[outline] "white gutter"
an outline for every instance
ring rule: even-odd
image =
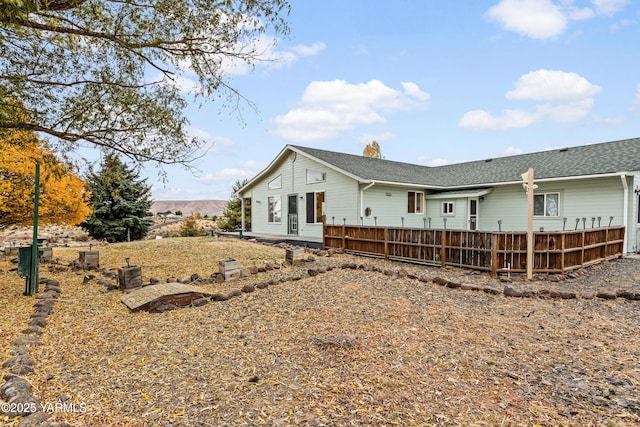
[[[365,191],[374,186],[376,183],[375,181],[371,181],[368,185],[360,190],[360,216],[364,218],[364,191]]]
[[[627,254],[627,245],[628,241],[627,236],[629,235],[628,230],[628,209],[629,199],[628,184],[626,178],[626,176],[623,172],[620,176],[622,182],[623,188],[623,224],[622,224],[625,228],[625,234],[623,244],[623,254]]]

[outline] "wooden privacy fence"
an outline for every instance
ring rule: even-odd
[[[525,273],[527,268],[527,232],[498,232],[470,230],[427,229],[373,226],[341,225],[324,225],[323,229],[323,247],[328,248],[341,248],[348,252],[364,255],[383,257],[387,259],[405,261],[437,266],[451,266],[468,268],[490,272],[494,275],[508,272]],[[603,227],[582,230],[543,232],[534,232],[533,259],[533,273],[562,273],[606,260],[622,256],[625,231],[625,227]]]

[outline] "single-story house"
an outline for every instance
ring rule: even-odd
[[[640,252],[640,138],[624,140],[432,167],[341,153],[293,145],[287,145],[268,166],[238,191],[244,206],[250,207],[253,234],[321,241],[323,216],[328,224],[351,224],[481,230],[523,231],[527,229],[528,206],[526,193],[523,189],[523,175],[532,167],[534,171],[534,230],[542,229],[546,231],[604,226],[626,226],[625,252]]]

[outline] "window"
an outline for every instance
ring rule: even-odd
[[[306,183],[308,184],[312,184],[316,183],[323,182],[326,180],[326,173],[324,172],[307,169],[306,172]]]
[[[281,223],[281,196],[269,196],[268,199],[268,223]]]
[[[410,191],[408,194],[408,213],[422,214],[424,210],[424,192],[414,192]]]
[[[280,189],[282,186],[282,176],[280,175],[278,176],[268,183],[268,189]]]
[[[638,196],[637,211],[637,224],[640,224],[640,196]]]
[[[559,193],[546,193],[542,194],[534,194],[534,216],[555,217],[559,217]]]
[[[324,192],[310,192],[306,194],[306,222],[310,224],[317,223],[321,223],[323,217],[325,213],[325,196]]]
[[[442,205],[442,215],[449,215],[449,216],[454,214],[454,202],[443,202]]]

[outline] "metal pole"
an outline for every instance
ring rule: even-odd
[[[32,295],[38,292],[38,284],[39,280],[38,275],[38,265],[39,261],[38,252],[38,208],[39,204],[40,178],[40,166],[39,162],[36,162],[35,180],[34,199],[33,233],[32,237],[31,256],[30,273],[28,287],[26,294],[28,295]]]
[[[529,168],[527,174],[527,185],[528,207],[527,236],[527,279],[532,279],[533,275],[533,226],[534,204],[534,172],[533,168]]]

